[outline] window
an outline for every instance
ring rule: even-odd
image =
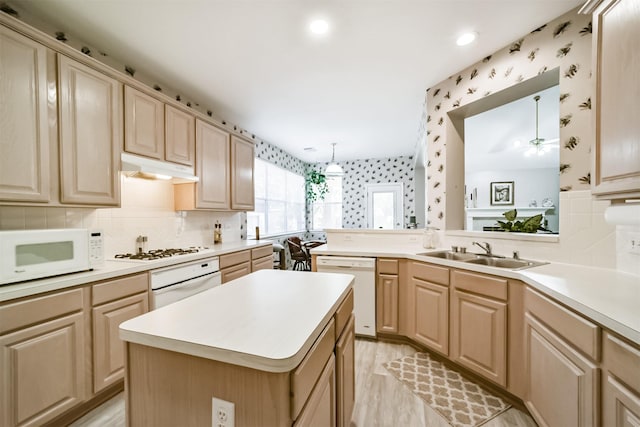
[[[314,202],[312,206],[312,230],[321,230],[327,228],[342,228],[342,177],[327,177],[328,191],[323,201]]]
[[[247,213],[248,237],[255,237],[255,226],[260,227],[260,236],[266,236],[305,231],[305,184],[303,176],[293,173],[260,159],[255,159],[255,211]]]

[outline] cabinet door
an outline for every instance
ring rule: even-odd
[[[414,278],[412,279],[413,299],[415,318],[414,339],[418,342],[427,346],[445,355],[448,355],[449,349],[449,292],[447,287],[431,283]]]
[[[13,201],[48,202],[50,198],[49,178],[50,179],[49,117],[47,106],[47,48],[33,41],[0,25],[0,112],[0,200]]]
[[[231,188],[232,193],[231,202],[231,209],[238,210],[253,211],[255,203],[254,200],[254,147],[253,143],[243,140],[232,135],[231,140],[231,171],[232,169]]]
[[[270,256],[260,258],[252,261],[252,272],[265,269],[273,269],[273,259],[272,255],[268,255]]]
[[[336,344],[336,363],[337,427],[350,427],[355,398],[355,318],[352,314],[350,319],[341,336]]]
[[[108,205],[117,206],[120,201],[119,171],[122,131],[121,120],[122,88],[119,82],[62,55],[58,55],[59,70],[60,146],[61,202],[75,204]]]
[[[608,373],[603,383],[603,398],[602,402],[603,412],[603,426],[620,427],[635,427],[640,426],[640,396],[635,393]]]
[[[196,119],[196,173],[200,179],[196,186],[196,208],[230,209],[230,168],[229,134],[207,123]]]
[[[164,145],[165,147],[164,103],[150,96],[128,86],[124,87],[124,122],[125,134],[124,151],[162,160],[165,156]]]
[[[605,0],[594,13],[593,22],[593,57],[595,62],[594,73],[596,88],[594,111],[595,115],[595,163],[593,181],[593,193],[609,195],[605,197],[610,198],[640,195],[640,106],[640,59],[638,53],[628,47],[640,45],[640,9],[637,0]]]
[[[195,118],[194,116],[166,104],[165,109],[165,123],[166,127],[165,138],[165,160],[190,166],[194,166],[195,148]]]
[[[118,300],[93,308],[92,312],[93,320],[93,343],[94,379],[93,392],[97,393],[112,384],[124,378],[124,344],[119,337],[119,325],[123,322],[148,312],[148,295],[147,292]]]
[[[571,347],[560,337],[544,326],[527,312],[525,318],[525,349],[526,358],[525,369],[527,377],[527,389],[525,395],[525,404],[539,426],[590,427],[598,426],[598,388],[599,368]]]
[[[506,340],[507,328],[507,307],[506,303],[454,289],[452,294],[451,315],[451,358],[479,374],[505,387],[507,382],[507,344]]]
[[[24,426],[41,425],[84,401],[86,394],[85,387],[84,342],[84,315],[80,312],[28,327],[0,337],[0,382],[2,386],[2,404],[0,412],[1,419],[0,424],[8,426],[20,425]]]
[[[242,277],[251,273],[251,263],[247,261],[241,264],[231,267],[221,269],[221,282],[223,284],[236,279]]]
[[[316,384],[312,393],[306,403],[304,408],[294,423],[294,427],[336,427],[335,370],[335,359],[332,354]]]
[[[378,332],[394,333],[398,333],[398,292],[399,288],[398,275],[378,274],[376,303],[377,307],[377,316],[376,320]]]

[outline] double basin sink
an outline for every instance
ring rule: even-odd
[[[532,261],[530,260],[505,258],[500,256],[469,253],[464,253],[449,251],[436,251],[432,252],[419,253],[416,255],[452,260],[472,264],[476,264],[512,270],[519,270],[547,264],[546,262]]]

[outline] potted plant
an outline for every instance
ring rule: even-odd
[[[328,184],[326,180],[326,176],[320,171],[316,171],[315,169],[311,169],[308,173],[305,180],[306,190],[306,197],[309,203],[312,203],[320,200],[324,200],[325,196],[329,189]]]
[[[504,212],[503,215],[507,221],[498,221],[499,226],[502,231],[514,232],[535,233],[538,231],[549,231],[542,224],[543,216],[540,214],[521,220],[516,220],[517,216],[517,210],[515,209]]]

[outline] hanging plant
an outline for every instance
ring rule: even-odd
[[[322,172],[314,170],[310,170],[305,180],[306,188],[306,197],[308,202],[312,203],[320,200],[324,200],[325,196],[329,189],[326,177]]]
[[[543,216],[540,214],[522,220],[516,220],[517,216],[517,210],[514,209],[503,213],[503,215],[507,221],[497,221],[500,227],[503,231],[514,232],[535,233],[538,231],[550,231],[542,225]]]

